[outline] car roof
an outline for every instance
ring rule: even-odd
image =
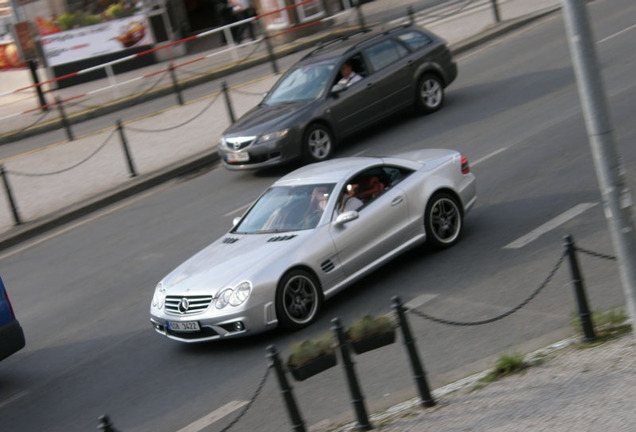
[[[333,159],[304,166],[286,175],[274,183],[274,186],[286,186],[323,183],[337,183],[366,168],[382,163],[382,158],[374,157],[346,157],[344,158]]]
[[[405,24],[385,30],[371,30],[367,29],[351,34],[339,37],[320,44],[313,50],[304,56],[296,65],[312,64],[323,61],[336,60],[342,57],[348,52],[359,48],[363,48],[374,41],[389,35],[415,29],[421,32],[426,30],[420,27],[409,24]]]

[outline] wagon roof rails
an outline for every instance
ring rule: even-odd
[[[335,38],[325,42],[320,42],[315,49],[303,56],[301,60],[303,60],[312,56],[323,50],[325,48],[329,46],[347,41],[351,37],[370,32],[373,29],[367,28],[363,28],[353,33]]]

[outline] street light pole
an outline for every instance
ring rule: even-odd
[[[562,0],[564,17],[576,79],[588,136],[609,230],[618,257],[619,269],[629,316],[636,325],[636,240],[632,216],[632,202],[625,178],[625,171],[617,151],[603,87],[585,0]]]

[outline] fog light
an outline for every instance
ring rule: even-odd
[[[240,331],[244,330],[244,326],[242,322],[239,321],[239,322],[234,323],[234,327],[235,331]]]

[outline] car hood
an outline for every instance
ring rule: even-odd
[[[273,132],[286,127],[288,120],[298,114],[298,112],[314,101],[304,101],[298,102],[283,103],[272,106],[262,104],[255,107],[249,111],[225,131],[224,136],[243,135],[257,135],[267,132]]]
[[[271,267],[282,260],[285,255],[290,255],[292,250],[308,235],[307,231],[297,232],[241,235],[235,234],[227,234],[184,262],[162,280],[162,284],[169,294],[173,293],[196,292],[216,295],[222,289],[230,287],[242,281],[249,280],[253,282],[253,277],[263,270]]]

